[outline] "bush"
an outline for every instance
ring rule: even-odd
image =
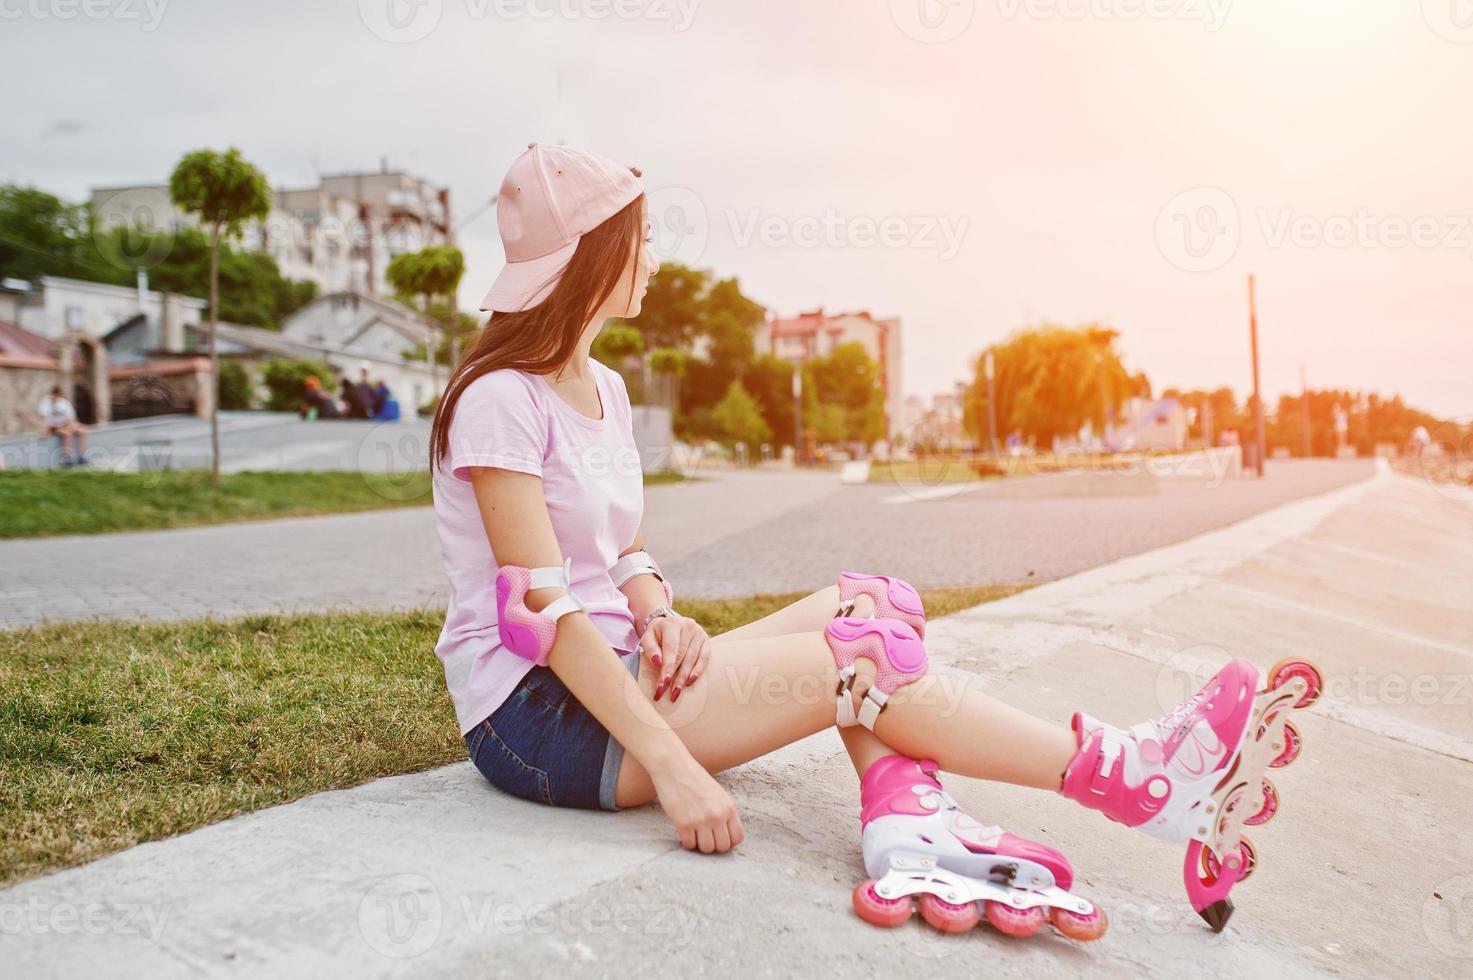
[[[322,383],[324,388],[331,390],[335,385],[335,373],[324,363],[308,359],[277,358],[267,363],[263,372],[263,380],[268,392],[267,409],[273,411],[296,411],[302,402],[305,394],[305,381],[308,376],[316,376]]]
[[[252,406],[253,397],[252,384],[248,373],[242,365],[232,360],[220,363],[217,389],[218,393],[218,402],[220,410],[249,410]]]
[[[729,447],[744,442],[750,450],[771,439],[772,435],[770,428],[762,418],[756,402],[739,381],[733,381],[722,400],[712,409],[711,418],[719,433],[720,441]]]

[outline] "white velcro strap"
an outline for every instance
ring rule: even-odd
[[[584,607],[575,596],[569,594],[556,599],[541,610],[540,614],[555,621],[570,613],[583,611]]]
[[[571,571],[571,557],[560,566],[546,566],[529,570],[529,591],[546,588],[560,588],[566,593],[555,599],[540,611],[540,614],[555,621],[572,612],[583,611],[585,607],[572,592],[570,583]]]
[[[619,559],[611,569],[610,573],[613,584],[616,588],[622,587],[627,581],[641,574],[651,574],[662,581],[664,580],[658,567],[648,553],[644,551],[637,551]]]
[[[866,728],[873,731],[875,723],[887,700],[887,696],[872,686],[865,695],[859,716],[859,722]]]
[[[838,693],[837,700],[836,725],[841,728],[852,727],[860,723],[860,719],[855,715],[852,693],[846,689]]]

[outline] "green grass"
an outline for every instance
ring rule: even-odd
[[[354,512],[430,504],[429,471],[396,474],[345,472],[294,472],[240,473],[223,476],[217,488],[203,471],[176,471],[136,474],[84,471],[28,471],[0,472],[0,539],[172,528],[275,518]],[[678,473],[648,475],[646,485],[685,480]]]
[[[95,623],[52,625],[0,633],[0,885],[312,793],[461,760],[466,756],[433,647],[443,622],[440,611],[247,617],[229,622],[162,624]],[[765,615],[799,598],[795,594],[720,601],[683,600],[680,607],[715,634]],[[1019,591],[1015,588],[924,590],[928,611],[935,617]]]

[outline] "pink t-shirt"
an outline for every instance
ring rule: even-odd
[[[621,553],[634,542],[643,514],[643,480],[627,392],[621,377],[610,368],[590,360],[603,408],[603,419],[589,419],[562,400],[543,376],[511,369],[493,371],[473,381],[458,400],[450,427],[447,458],[433,478],[434,509],[450,591],[448,614],[437,647],[462,732],[468,732],[498,708],[533,665],[499,644],[494,582],[498,570],[469,479],[472,467],[502,468],[539,476],[561,555],[572,560],[570,586],[598,628],[615,650],[628,651],[637,645],[634,620],[625,595],[614,587],[609,572]]]

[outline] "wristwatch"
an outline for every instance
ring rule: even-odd
[[[639,634],[642,638],[647,633],[650,626],[654,619],[664,617],[672,617],[676,615],[676,611],[667,606],[660,606],[653,610],[644,618]]]

